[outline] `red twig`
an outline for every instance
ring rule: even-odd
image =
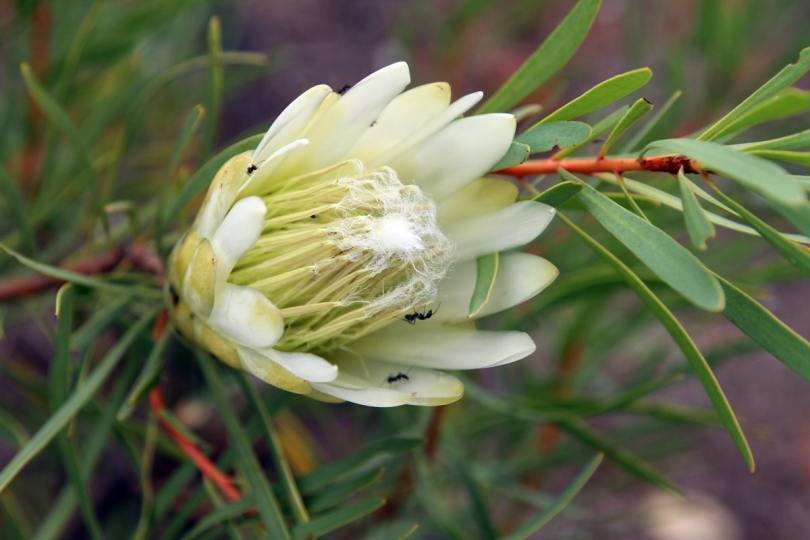
[[[170,424],[162,415],[164,404],[160,387],[156,386],[150,393],[149,398],[150,407],[163,428],[174,440],[205,477],[212,481],[225,496],[233,502],[243,499],[241,493],[234,487],[230,478],[218,469],[218,467],[196,448],[196,446]]]
[[[649,158],[592,159],[572,160],[557,160],[551,159],[536,161],[530,161],[511,167],[496,171],[495,174],[503,174],[518,177],[541,174],[554,174],[560,168],[572,173],[588,174],[639,171],[667,172],[675,175],[683,167],[685,173],[699,173],[700,169],[697,163],[684,156],[662,156]]]
[[[133,246],[119,246],[111,250],[77,264],[63,266],[65,270],[84,275],[102,274],[113,270],[120,264],[127,261],[153,275],[161,275],[163,271],[159,258],[152,252],[139,245]],[[0,283],[0,301],[35,294],[62,285],[64,280],[42,275],[8,279]]]

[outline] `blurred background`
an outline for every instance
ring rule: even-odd
[[[19,68],[23,61],[74,121],[93,159],[102,200],[142,203],[140,214],[124,204],[110,214],[114,224],[149,219],[151,196],[162,187],[180,129],[195,105],[212,103],[206,57],[209,19],[219,16],[224,61],[223,99],[170,180],[174,190],[217,150],[265,129],[286,104],[312,85],[326,83],[338,89],[393,61],[408,60],[414,85],[439,80],[451,82],[455,97],[481,89],[489,96],[513,73],[570,10],[572,3],[536,0],[451,0],[379,1],[282,0],[70,1],[0,0],[0,162],[3,168],[2,242],[42,262],[65,264],[83,260],[104,246],[86,217],[90,201],[80,158],[71,143],[52,129],[28,97]],[[710,361],[718,359],[715,371],[751,442],[758,469],[752,477],[709,408],[703,389],[693,377],[660,390],[641,405],[590,420],[592,428],[655,465],[688,494],[688,501],[678,501],[607,460],[571,506],[539,534],[537,538],[684,539],[796,539],[810,532],[810,393],[806,382],[765,353],[757,352],[731,324],[686,309],[681,319]],[[551,110],[613,75],[648,65],[655,74],[640,96],[661,105],[678,89],[684,93],[652,135],[682,137],[724,114],[810,45],[810,4],[804,0],[684,0],[676,2],[605,0],[589,36],[571,62],[527,100]],[[523,521],[566,485],[593,451],[544,426],[530,429],[466,401],[445,408],[434,478],[446,513],[436,516],[418,460],[400,456],[390,459],[378,490],[391,504],[333,538],[358,538],[382,522],[420,522],[415,538],[487,537],[464,483],[475,482],[486,495],[495,530],[509,532],[514,521]],[[567,393],[601,400],[641,381],[677,372],[683,363],[664,331],[642,313],[632,293],[609,291],[595,296],[555,293],[554,285],[542,294],[554,299],[525,309],[520,320],[492,321],[491,325],[519,325],[535,334],[539,352],[519,364],[476,374],[476,383],[490,390],[540,399]],[[1,304],[0,463],[7,463],[21,441],[48,418],[46,380],[52,353],[54,291]],[[361,444],[402,433],[421,433],[437,423],[429,410],[378,411],[351,405],[331,406],[263,389],[278,410],[280,430],[300,470],[349,455]],[[810,337],[810,287],[775,261],[766,245],[720,231],[714,260],[763,285],[757,290],[764,305],[802,336]],[[140,485],[126,439],[112,440],[90,485],[98,513],[108,531],[126,531],[138,517]],[[161,383],[177,417],[216,449],[228,443],[188,351],[175,342]],[[54,452],[45,452],[2,497],[0,529],[33,531],[66,480]],[[571,256],[567,230],[550,227],[536,248],[565,272],[589,267],[591,253]],[[807,128],[810,114],[788,118],[793,131],[778,122],[762,126],[756,136],[777,136]],[[16,181],[31,235],[19,224],[5,180]],[[85,538],[86,532],[76,511],[54,538]],[[158,487],[175,468],[175,460],[157,456],[153,480]],[[575,375],[566,374],[566,355],[577,346],[583,351]],[[88,349],[90,358],[114,344],[114,329]],[[0,278],[25,273],[7,257],[1,257]],[[498,485],[520,485],[525,492],[499,493]],[[84,419],[90,426],[103,406]],[[795,86],[810,91],[807,77]]]

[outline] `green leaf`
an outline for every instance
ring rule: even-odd
[[[22,63],[20,69],[24,82],[31,98],[42,110],[51,123],[64,133],[74,148],[83,168],[91,179],[85,183],[98,218],[99,218],[106,229],[108,224],[106,215],[103,211],[103,204],[101,198],[102,191],[98,174],[90,156],[89,150],[83,137],[66,112],[46,91],[32,73],[30,67],[27,63]]]
[[[29,225],[24,212],[25,207],[24,200],[17,181],[10,176],[4,168],[0,164],[0,193],[6,200],[6,208],[13,221],[17,226],[23,241],[27,247],[33,251],[36,249],[36,241],[31,228]]]
[[[546,204],[555,208],[559,207],[564,203],[582,191],[584,185],[578,180],[576,181],[565,181],[555,185],[536,196],[532,200]]]
[[[653,109],[653,104],[643,98],[635,102],[614,128],[604,143],[598,154],[599,159],[604,157],[616,140],[621,135],[630,127]]]
[[[806,277],[810,279],[810,250],[787,238],[730,198],[723,193],[713,184],[710,184],[719,198],[758,232],[772,246]],[[805,208],[803,212],[810,212],[810,208]]]
[[[231,158],[241,153],[255,148],[261,140],[264,134],[259,134],[240,141],[225,149],[205,163],[189,180],[174,200],[166,217],[161,230],[157,236],[162,237],[168,227],[182,208],[201,190],[209,185],[220,168]]]
[[[135,339],[153,319],[157,311],[152,310],[135,323],[110,350],[82,386],[75,391],[44,424],[29,441],[0,472],[0,492],[4,491],[25,465],[39,453],[71,420],[86,403],[98,392],[102,385],[129,348]]]
[[[674,316],[634,272],[616,257],[559,212],[557,217],[564,223],[622,276],[630,287],[634,289],[646,306],[659,320],[684,354],[691,367],[704,387],[717,413],[752,473],[755,467],[751,451],[734,413],[707,362],[687,333]],[[606,456],[611,454],[605,450]]]
[[[197,105],[187,118],[176,142],[173,154],[163,183],[159,193],[158,203],[155,221],[155,229],[158,234],[165,229],[164,218],[166,202],[166,197],[172,184],[171,180],[174,176],[179,161],[204,115],[204,107]],[[158,241],[158,246],[160,250],[164,250],[162,242]],[[165,253],[161,253],[165,260]],[[160,235],[157,240],[161,240]]]
[[[157,382],[165,362],[164,351],[173,333],[170,325],[165,328],[161,337],[154,345],[149,355],[144,363],[143,367],[127,397],[119,409],[116,418],[119,422],[126,420]]]
[[[567,16],[526,61],[480,108],[478,114],[507,111],[545,82],[565,65],[584,40],[595,18],[602,0],[580,0]]]
[[[308,511],[303,501],[290,466],[286,458],[282,443],[274,428],[272,419],[256,388],[252,385],[244,374],[238,372],[237,379],[255,413],[254,418],[259,418],[276,471],[281,481],[281,486],[287,499],[287,503],[290,508],[297,523],[303,523],[309,521]]]
[[[783,92],[769,99],[753,109],[748,113],[722,130],[719,134],[710,140],[715,140],[720,137],[736,132],[770,121],[804,112],[810,108],[810,92],[789,88]]]
[[[385,503],[385,499],[373,499],[346,506],[331,513],[318,517],[307,523],[296,525],[292,530],[294,540],[304,540],[312,537],[324,535],[359,519],[382,507]]]
[[[535,153],[548,151],[557,147],[561,149],[575,145],[587,139],[592,133],[592,128],[587,124],[580,122],[566,121],[543,124],[529,129],[515,138],[515,142],[525,144],[530,147],[530,153]]]
[[[810,381],[810,343],[787,326],[759,303],[723,278],[718,276],[727,298],[727,306],[723,313],[725,317],[764,349],[770,353],[792,370],[806,380]]]
[[[618,192],[603,192],[602,194],[623,208],[631,211],[642,217],[641,210],[654,210],[661,207],[661,203],[657,200],[653,198],[641,195],[631,193]],[[569,199],[557,208],[564,210],[586,211],[586,207],[577,199]]]
[[[380,467],[357,475],[351,478],[345,478],[340,483],[321,489],[314,495],[309,498],[308,503],[310,510],[314,513],[318,513],[339,504],[354,494],[360,491],[368,488],[377,483],[381,478],[384,468]]]
[[[810,147],[810,130],[806,130],[795,134],[765,141],[735,145],[734,148],[747,152],[766,150],[797,150]]]
[[[774,160],[778,160],[810,166],[810,152],[802,152],[779,150],[755,150],[751,151],[748,151],[749,154],[763,158]]]
[[[700,205],[691,187],[691,183],[681,170],[678,175],[681,197],[683,204],[684,216],[688,234],[693,246],[697,249],[702,251],[706,249],[706,241],[715,236],[715,230],[702,207]]]
[[[72,283],[95,289],[103,290],[113,292],[119,294],[132,294],[134,286],[112,283],[104,279],[88,276],[37,262],[22,255],[0,243],[0,248],[6,252],[16,260],[35,271],[60,281]],[[156,289],[144,287],[137,287],[138,293],[146,297],[153,298],[162,298],[162,292]]]
[[[621,107],[616,111],[594,125],[592,129],[592,134],[585,140],[578,144],[561,150],[552,156],[553,159],[559,160],[587,146],[613,128],[629,109],[626,105]]]
[[[204,160],[209,156],[214,145],[217,134],[221,105],[222,107],[224,81],[222,57],[222,36],[220,20],[218,16],[212,15],[209,20],[207,41],[208,45],[208,57],[209,77],[208,92],[209,96],[208,103],[209,114],[201,154]]]
[[[671,494],[677,497],[682,497],[683,493],[672,481],[640,457],[608,440],[589,427],[586,423],[578,420],[572,420],[560,423],[561,428],[587,445],[599,451],[629,472]]]
[[[670,97],[657,111],[630,140],[621,148],[620,153],[630,152],[636,149],[643,140],[671,108],[683,93],[677,89]]]
[[[649,81],[653,72],[648,68],[642,68],[615,76],[597,85],[554,112],[540,121],[536,126],[554,121],[568,120],[582,116],[614,102],[639,89]]]
[[[14,415],[9,413],[4,410],[0,410],[0,438],[19,449],[30,439],[27,429]]]
[[[237,458],[243,470],[263,523],[267,530],[267,534],[273,538],[289,539],[290,535],[272,490],[254,454],[245,430],[239,423],[236,415],[230,402],[220,375],[220,370],[217,362],[203,353],[198,352],[196,357],[218,409],[218,413],[224,423],[236,452]]]
[[[661,190],[640,182],[625,178],[624,180],[628,188],[636,193],[642,194],[659,202],[665,206],[683,212],[683,204],[681,199]],[[709,219],[713,224],[735,231],[754,236],[760,236],[756,230],[750,227],[720,216],[714,213],[705,211]],[[723,208],[728,212],[733,213],[731,209],[721,203],[694,184],[692,186],[697,195],[717,206]],[[810,237],[801,235],[785,234],[785,236],[801,243],[810,243]],[[601,179],[613,183],[617,181],[610,175],[600,175]],[[784,207],[774,204],[774,207],[783,211]],[[790,209],[800,214],[801,210]]]
[[[488,302],[497,276],[499,261],[499,256],[497,252],[477,258],[477,276],[475,285],[469,306],[469,312],[468,317],[475,317]]]
[[[805,48],[800,53],[797,63],[788,65],[734,109],[705,131],[698,139],[704,141],[709,141],[717,139],[727,132],[729,127],[760,105],[797,81],[810,69],[810,48]]]
[[[745,187],[760,194],[767,199],[792,207],[798,207],[807,203],[807,195],[798,183],[780,167],[768,161],[722,145],[705,141],[684,139],[667,139],[651,143],[642,150],[642,155],[652,148],[659,148],[686,156],[699,162],[704,170],[716,173],[736,181]]]
[[[528,104],[521,106],[517,107],[509,111],[509,115],[510,114],[514,115],[518,123],[529,118],[538,114],[543,110],[543,106],[538,104]]]
[[[306,494],[313,494],[322,487],[347,475],[363,466],[368,462],[382,454],[407,452],[423,445],[425,440],[418,438],[411,438],[395,437],[373,443],[360,449],[350,456],[342,460],[322,467],[313,472],[298,478],[298,484],[302,492]]]
[[[182,540],[191,540],[198,537],[204,532],[225,522],[243,515],[256,504],[252,497],[246,497],[238,501],[233,502],[215,509],[209,513],[195,525],[192,529],[182,536]]]
[[[604,454],[600,453],[591,459],[577,476],[559,496],[554,501],[547,509],[524,525],[514,533],[506,537],[506,540],[516,540],[526,538],[540,529],[564,509],[568,505],[584,486],[592,476],[603,460]]]
[[[521,164],[527,160],[530,154],[530,149],[528,145],[519,143],[513,141],[506,153],[496,164],[492,166],[491,171],[495,171]]]
[[[721,287],[710,271],[692,254],[667,234],[643,219],[626,210],[585,183],[585,188],[577,197],[600,223],[659,277],[671,287],[697,306],[709,311],[721,311],[725,305]],[[577,180],[574,176],[560,169],[560,174],[568,179]]]

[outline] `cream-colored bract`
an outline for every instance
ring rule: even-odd
[[[552,219],[555,210],[537,202],[516,202],[517,190],[509,181],[483,176],[507,151],[515,133],[515,118],[507,113],[460,117],[482,98],[477,92],[451,103],[449,85],[435,82],[403,92],[410,80],[407,64],[399,62],[377,71],[341,95],[322,85],[306,91],[280,114],[255,151],[234,157],[216,174],[193,228],[176,244],[170,260],[168,298],[172,320],[186,336],[228,364],[287,390],[329,401],[349,401],[370,406],[437,405],[453,402],[463,396],[462,382],[442,370],[476,369],[506,364],[530,355],[536,346],[526,333],[478,331],[467,313],[476,278],[476,257],[525,245],[539,235]],[[477,317],[509,308],[536,295],[559,274],[547,260],[517,251],[501,255],[499,272],[488,303]]]

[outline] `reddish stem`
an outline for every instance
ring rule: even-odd
[[[128,261],[151,274],[158,275],[162,274],[162,265],[155,254],[140,246],[136,245],[128,247],[119,246],[111,250],[77,264],[61,267],[77,274],[88,275],[102,274],[111,271],[124,261]],[[13,278],[0,283],[0,301],[6,300],[38,293],[62,285],[64,280],[43,275],[36,275],[19,278]]]
[[[649,158],[590,159],[572,160],[557,160],[551,159],[535,161],[530,161],[511,167],[495,171],[495,174],[502,174],[520,177],[528,175],[553,174],[560,168],[572,173],[590,174],[599,173],[620,173],[632,171],[642,171],[667,172],[675,175],[682,167],[686,173],[700,173],[699,165],[685,156],[661,156]]]
[[[149,398],[150,407],[163,428],[174,440],[205,477],[212,481],[230,501],[235,502],[242,499],[241,493],[233,486],[230,478],[220,471],[216,465],[197,449],[195,445],[169,423],[162,415],[164,404],[160,387],[156,386],[150,393]]]

